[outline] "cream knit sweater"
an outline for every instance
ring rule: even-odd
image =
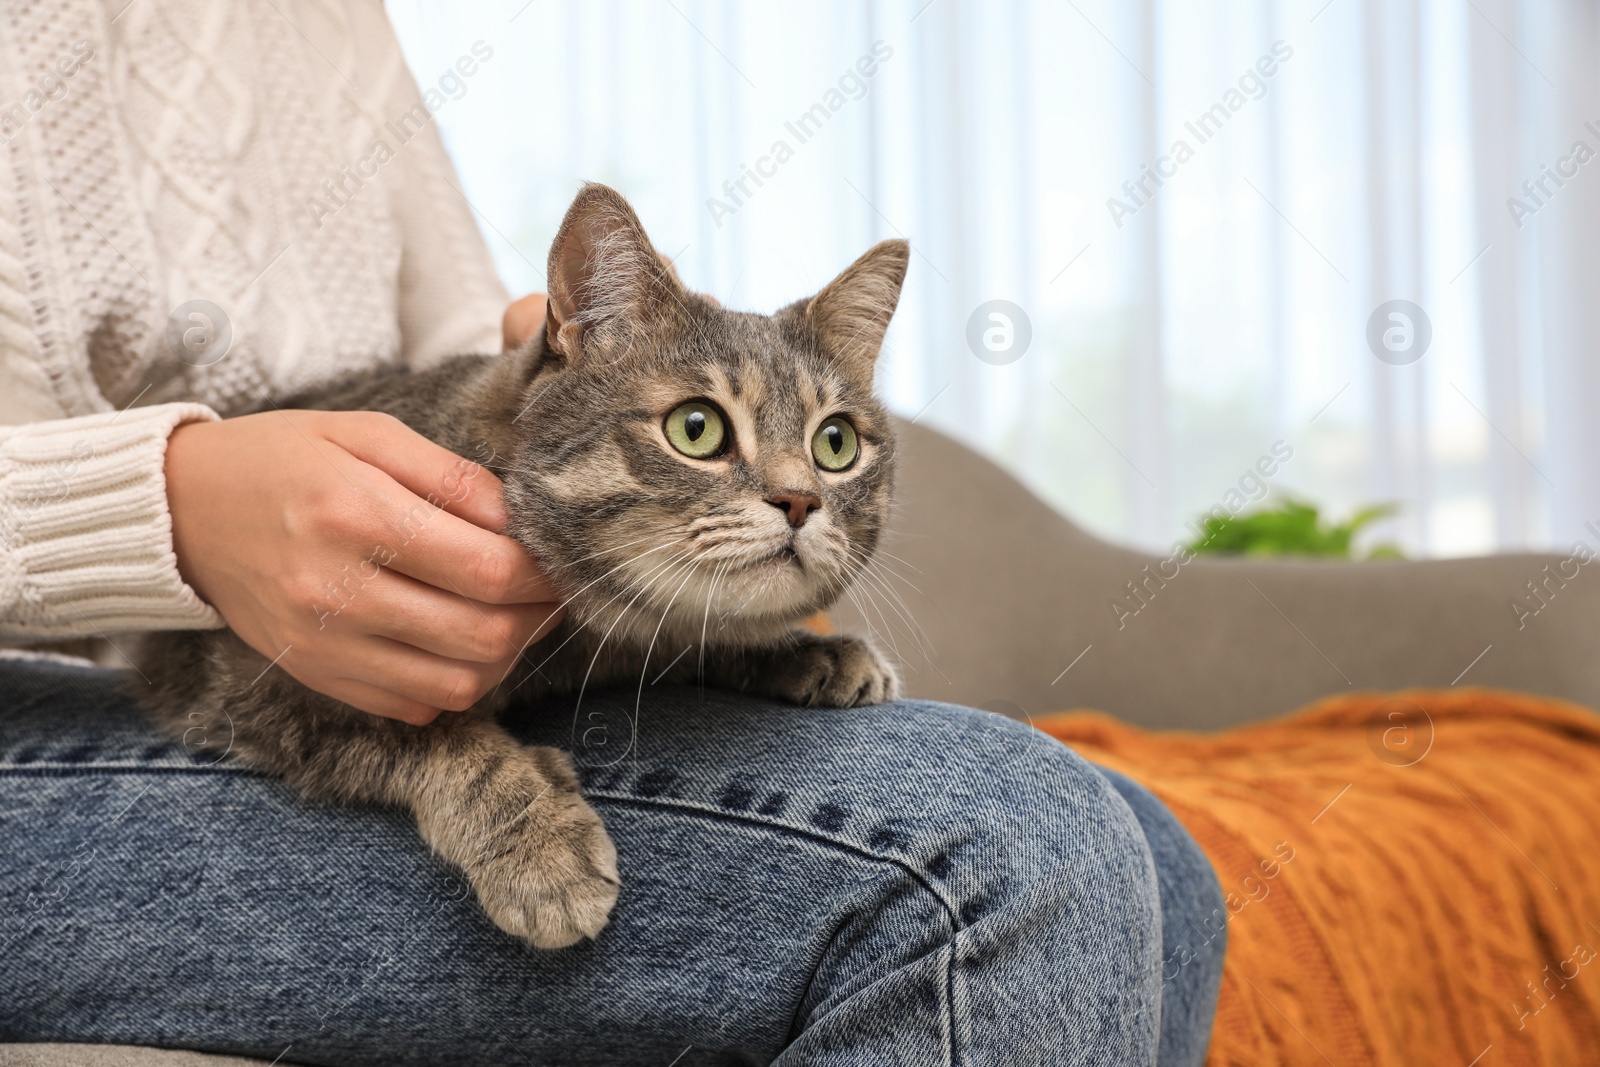
[[[421,367],[456,352],[499,350],[499,320],[507,301],[433,124],[419,92],[378,3],[363,0],[0,0],[0,641],[23,642],[153,629],[215,627],[222,621],[181,579],[175,565],[162,469],[167,436],[178,423],[222,416],[353,369],[395,361]],[[193,299],[220,307],[233,336],[224,356],[204,347],[204,322],[174,311]],[[376,139],[393,157],[372,164]]]

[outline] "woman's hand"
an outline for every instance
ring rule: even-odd
[[[520,298],[509,305],[503,316],[502,325],[504,349],[508,351],[519,346],[534,336],[545,320],[547,308],[547,296],[541,293],[533,293]]]
[[[506,521],[499,480],[485,468],[456,456],[383,413],[294,410],[179,426],[170,436],[165,467],[174,545],[181,574],[246,643],[312,689],[372,713],[424,725],[444,710],[463,711],[500,683],[524,648],[553,628],[561,614],[554,592],[522,545],[498,532]]]

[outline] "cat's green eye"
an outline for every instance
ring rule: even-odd
[[[853,426],[844,418],[835,416],[824,421],[813,436],[811,447],[816,463],[825,470],[837,472],[847,469],[854,463],[859,453],[859,442]]]
[[[724,419],[717,409],[703,402],[693,401],[677,407],[667,417],[664,429],[668,441],[677,451],[691,458],[706,459],[714,457],[722,450],[727,434]]]

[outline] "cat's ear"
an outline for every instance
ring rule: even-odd
[[[899,298],[909,262],[909,243],[899,239],[883,241],[873,246],[809,301],[804,311],[826,353],[845,371],[866,381],[870,388],[874,365]]]
[[[579,191],[552,243],[548,265],[547,344],[552,353],[571,363],[581,359],[584,353],[599,346],[627,347],[652,334],[687,325],[686,291],[670,266],[658,255],[631,206],[617,191],[598,183],[588,183]]]

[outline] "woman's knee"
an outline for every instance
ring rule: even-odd
[[[1108,913],[1125,909],[1131,917],[1146,921],[1157,916],[1159,896],[1152,855],[1139,821],[1124,798],[1095,767],[1065,745],[1026,724],[996,714],[936,703],[907,701],[883,709],[896,719],[902,751],[886,757],[891,766],[912,777],[905,800],[916,803],[933,780],[941,784],[928,792],[926,812],[929,819],[952,830],[950,862],[966,861],[971,877],[982,880],[1001,874],[1016,887],[1053,896],[1062,907],[1079,907],[1092,898]]]
[[[883,709],[895,717],[902,750],[876,767],[909,776],[903,799],[910,805],[928,792],[923,814],[932,833],[942,834],[938,887],[954,905],[958,970],[968,989],[1013,988],[1018,981],[1031,984],[1043,1004],[1070,998],[1092,1047],[1153,1051],[1160,1040],[1162,909],[1157,873],[1145,834],[1128,802],[1098,769],[1067,747],[1027,725],[989,713],[939,704],[906,702]],[[942,784],[929,790],[929,773]]]

